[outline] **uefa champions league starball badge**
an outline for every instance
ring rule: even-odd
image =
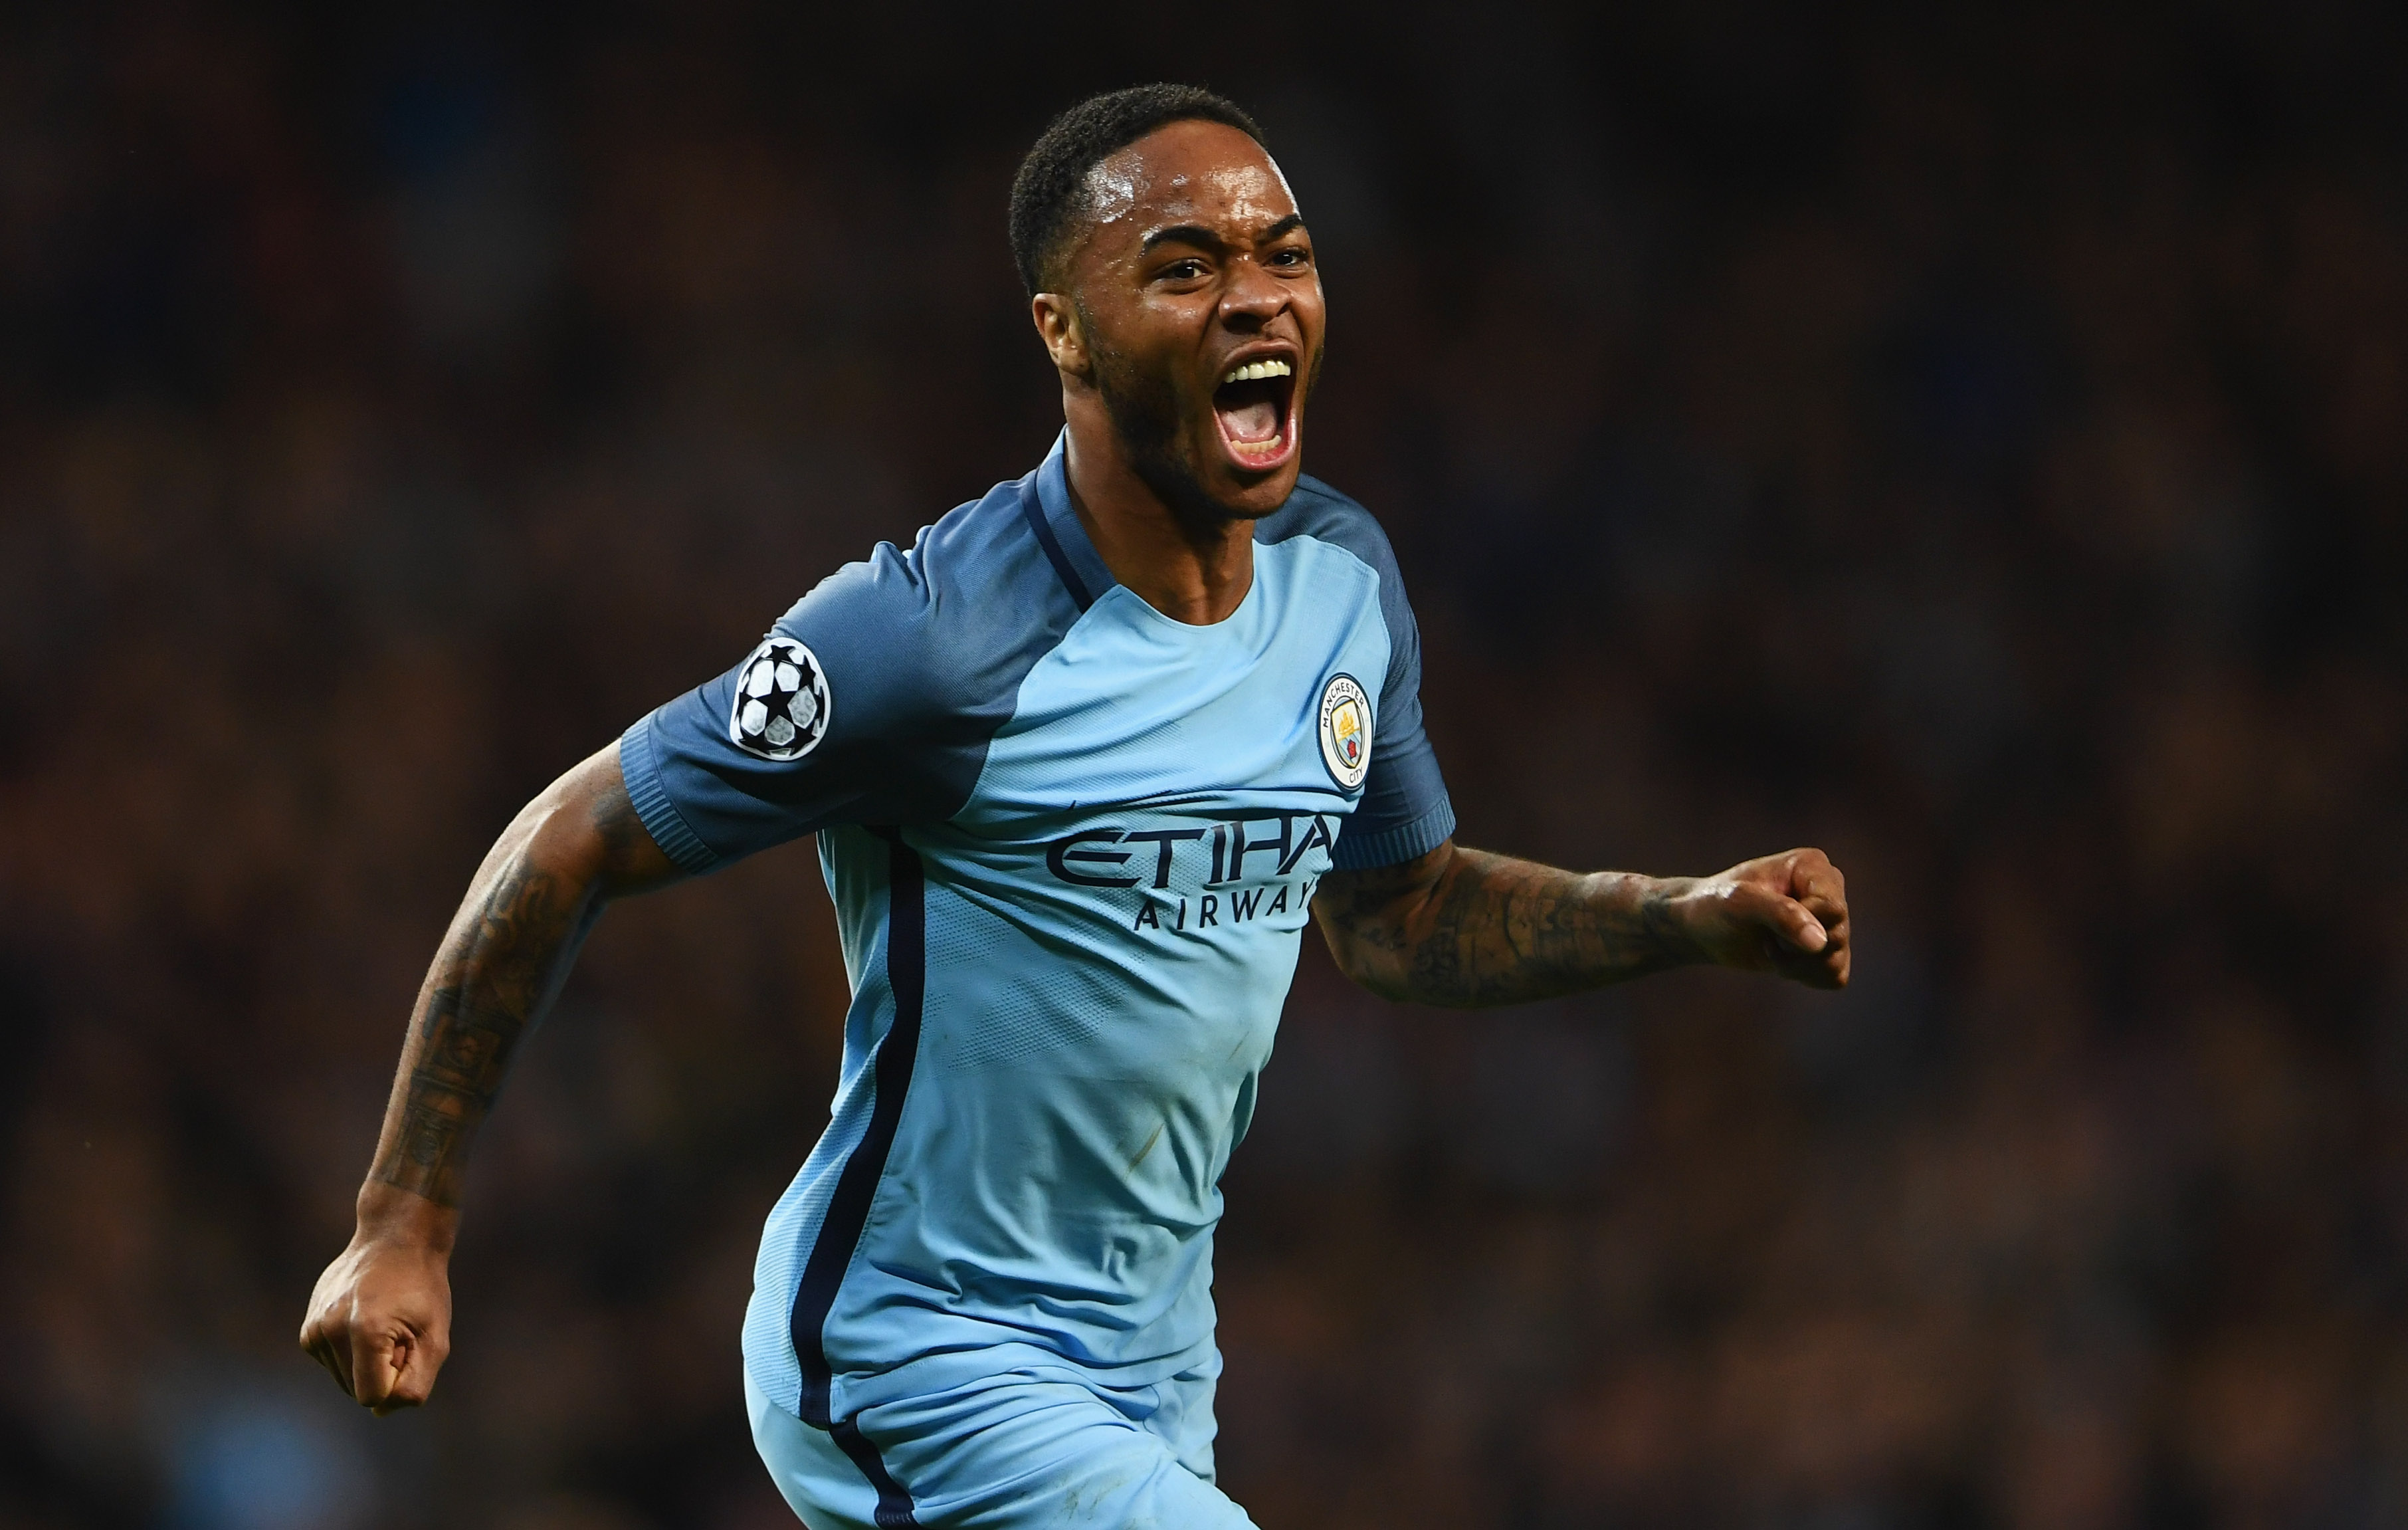
[[[1368,771],[1371,738],[1371,714],[1367,695],[1352,676],[1339,672],[1326,683],[1320,701],[1318,728],[1320,749],[1326,769],[1340,787],[1350,791],[1360,787]]]
[[[729,733],[732,742],[750,754],[774,761],[791,761],[809,754],[824,737],[830,721],[831,697],[825,674],[816,657],[803,642],[774,635],[764,642],[739,671],[731,708]]]

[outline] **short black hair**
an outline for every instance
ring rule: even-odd
[[[1010,236],[1013,259],[1031,296],[1045,289],[1044,280],[1072,223],[1085,209],[1086,181],[1095,166],[1123,148],[1172,123],[1194,120],[1214,122],[1238,129],[1262,144],[1264,135],[1251,116],[1229,100],[1197,86],[1156,82],[1092,95],[1059,114],[1038,139],[1018,168],[1010,195]]]

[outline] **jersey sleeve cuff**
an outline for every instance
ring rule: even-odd
[[[649,714],[630,727],[621,737],[619,754],[622,772],[632,805],[655,844],[680,869],[697,876],[713,869],[721,859],[693,830],[677,808],[661,779],[652,742],[652,717]]]
[[[1332,854],[1332,865],[1339,870],[1354,871],[1401,863],[1434,850],[1454,833],[1456,820],[1449,799],[1442,796],[1430,809],[1404,825],[1365,835],[1351,825],[1341,833]]]

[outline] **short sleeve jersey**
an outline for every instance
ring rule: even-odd
[[[1421,720],[1417,633],[1387,541],[1365,509],[1309,477],[1255,531],[1254,583],[1230,617],[1207,627],[1171,621],[1113,580],[1069,504],[1060,443],[1038,469],[827,578],[784,615],[742,664],[636,723],[619,754],[634,804],[660,847],[691,873],[815,831],[853,990],[831,1123],[767,1220],[743,1344],[749,1372],[767,1397],[823,1428],[870,1405],[1017,1370],[1134,1387],[1217,1368],[1209,1279],[1223,1170],[1247,1126],[1317,881],[1327,870],[1392,864],[1435,848],[1453,832],[1453,814]]]

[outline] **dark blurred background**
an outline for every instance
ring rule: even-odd
[[[645,709],[724,667],[822,574],[1037,461],[1059,408],[1004,249],[1009,176],[1045,118],[1086,91],[1162,77],[1211,83],[1258,111],[1320,239],[1335,327],[1310,461],[1390,527],[1424,624],[1430,719],[1469,842],[1576,865],[1701,871],[1798,842],[1827,845],[1852,878],[1860,981],[1838,999],[1713,974],[1487,1016],[1394,1009],[1347,989],[1310,941],[1221,1242],[1223,1479],[1266,1527],[2354,1527],[2408,1523],[2408,911],[2400,897],[2408,647],[2408,46],[2394,5],[1820,8],[1670,2],[1557,17],[1432,6],[1065,11],[1029,7],[78,7],[0,22],[0,1526],[231,1530],[756,1530],[788,1522],[750,1451],[736,1343],[758,1221],[825,1120],[845,987],[812,856],[797,846],[609,916],[484,1140],[455,1275],[458,1350],[429,1411],[379,1422],[346,1404],[293,1346],[312,1277],[342,1244],[415,984],[481,850],[519,803]]]

